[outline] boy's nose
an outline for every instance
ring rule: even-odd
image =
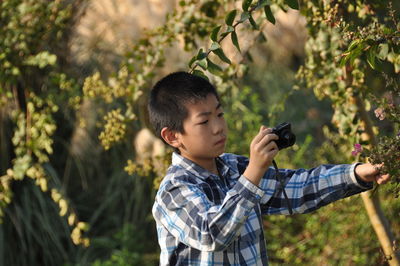
[[[215,122],[213,126],[213,133],[216,134],[216,135],[221,133],[224,129],[224,124],[218,121],[219,122]]]

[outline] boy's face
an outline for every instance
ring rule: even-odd
[[[223,115],[224,115],[221,105],[214,94],[209,94],[206,98],[195,103],[189,103],[185,105],[188,112],[188,116],[183,123],[184,133],[175,133],[180,144],[179,148],[181,155],[200,165],[205,162],[213,160],[224,152],[227,132],[227,126]]]

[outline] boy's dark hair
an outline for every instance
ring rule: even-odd
[[[185,104],[190,103],[194,103],[199,100],[205,99],[209,93],[214,94],[219,101],[219,98],[215,88],[210,82],[203,78],[186,72],[176,72],[168,75],[157,82],[151,92],[148,107],[150,122],[154,128],[157,136],[161,138],[161,129],[165,127],[180,133],[184,133],[183,125],[183,121],[187,118],[188,114]]]

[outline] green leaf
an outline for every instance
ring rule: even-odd
[[[379,59],[385,60],[387,58],[389,51],[389,45],[386,43],[382,44],[379,44],[378,47],[378,51],[379,51],[377,56],[378,56]]]
[[[235,30],[233,26],[228,26],[226,32],[229,33],[236,31]]]
[[[232,26],[234,20],[236,16],[237,10],[233,10],[229,12],[225,18],[225,21],[227,25]]]
[[[219,75],[223,71],[221,67],[212,62],[208,57],[207,59],[208,66],[207,70],[211,73],[215,75]]]
[[[207,58],[207,53],[204,53],[203,48],[200,48],[196,57],[196,60],[201,60],[205,58],[206,56]]]
[[[273,24],[277,23],[276,22],[274,15],[272,13],[271,9],[269,5],[266,5],[264,8],[264,10],[267,20]]]
[[[352,52],[351,52],[349,56],[350,64],[350,65],[354,65],[353,64],[356,58],[357,59],[362,53],[361,47],[364,45],[360,45],[359,47]]]
[[[382,64],[378,57],[378,47],[379,46],[375,45],[368,49],[367,54],[367,61],[369,65],[370,65],[372,69],[377,70],[381,70]]]
[[[204,58],[204,59],[197,61],[196,60],[196,65],[200,66],[203,70],[207,70],[208,65],[207,60],[207,58]]]
[[[260,35],[258,35],[256,40],[260,43],[264,43],[268,40],[267,39],[265,35],[261,30],[259,34]]]
[[[254,62],[254,60],[250,52],[247,52],[245,55],[245,56],[250,62]]]
[[[398,55],[394,61],[394,63],[395,73],[399,73],[400,71],[400,55]]]
[[[243,22],[249,19],[250,17],[250,13],[248,12],[243,12],[241,15],[241,17],[239,21],[239,22]]]
[[[376,57],[376,54],[371,50],[373,49],[369,49],[367,52],[367,61],[370,66],[372,69],[376,69],[375,61]]]
[[[260,0],[257,4],[257,8],[261,8],[267,6],[267,5],[271,5],[271,1],[269,0]]]
[[[252,0],[243,0],[242,4],[242,8],[244,11],[248,11],[249,8],[252,2]]]
[[[197,55],[196,55],[192,57],[188,64],[188,65],[190,69],[195,61],[196,61]]]
[[[358,44],[359,44],[361,40],[359,39],[355,39],[357,40],[353,40],[349,46],[347,50],[350,51],[356,48]]]
[[[251,14],[249,19],[251,26],[252,24],[253,29],[258,30],[259,30],[259,27],[252,16],[251,17]]]
[[[347,56],[343,56],[340,60],[339,66],[341,67],[345,66],[349,59],[349,55],[345,55]]]
[[[241,52],[240,47],[238,40],[238,38],[236,32],[232,32],[231,37],[232,42],[236,48],[237,48],[239,52]]]
[[[207,80],[209,80],[207,76],[205,75],[203,71],[199,70],[195,70],[194,69],[193,74],[201,77]]]
[[[299,8],[299,4],[297,0],[285,0],[284,2],[290,7],[293,9],[294,9],[298,10]]]
[[[218,44],[220,43],[214,42],[213,42],[210,48],[211,51],[213,51],[220,48],[222,47]]]
[[[220,59],[228,64],[232,64],[231,63],[230,59],[226,56],[222,49],[216,49],[218,50],[214,50],[213,53],[215,53]]]
[[[210,37],[211,40],[215,42],[217,42],[218,38],[218,34],[221,27],[221,25],[220,25],[216,27],[212,30]]]
[[[345,54],[346,55],[342,57],[340,62],[340,66],[344,66],[349,60],[351,65],[353,64],[355,59],[359,57],[362,53],[362,52],[366,45],[366,43],[358,39],[356,40],[355,40],[350,44],[348,49]]]

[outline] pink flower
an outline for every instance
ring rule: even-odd
[[[361,153],[363,149],[362,148],[361,144],[356,143],[355,145],[354,143],[354,149],[351,154],[353,155],[351,156],[356,156],[360,153]]]
[[[384,109],[380,107],[376,109],[375,108],[375,112],[374,110],[375,116],[380,120],[384,120],[385,118],[385,114],[386,116]]]

